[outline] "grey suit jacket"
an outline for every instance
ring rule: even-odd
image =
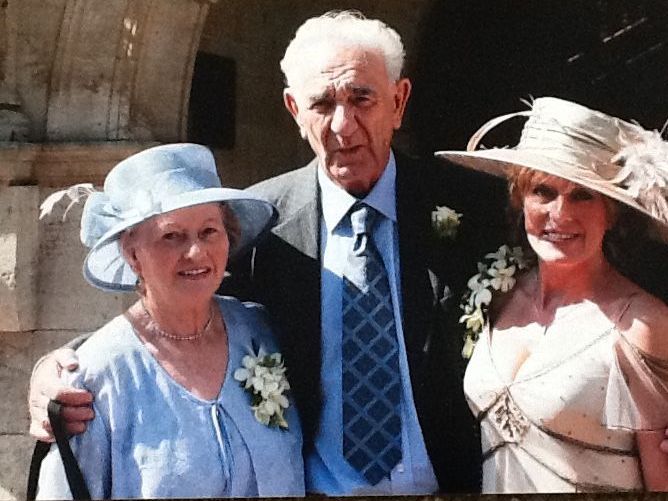
[[[491,197],[495,201],[503,200],[502,190],[487,177],[451,166],[413,161],[395,152],[397,163],[396,189],[403,310],[403,329],[415,402],[427,449],[443,492],[475,492],[479,489],[480,455],[477,429],[463,397],[462,378],[464,363],[460,355],[462,335],[457,319],[461,313],[457,306],[467,279],[476,271],[475,263],[481,254],[492,249],[502,228],[487,211],[480,210],[480,200]],[[279,220],[269,236],[255,248],[249,258],[234,270],[231,279],[223,282],[223,290],[263,303],[273,318],[289,371],[289,375],[302,420],[305,454],[312,448],[322,404],[320,385],[321,354],[320,293],[320,197],[316,176],[317,160],[306,166],[257,184],[251,190],[273,202],[279,210]],[[447,205],[464,215],[455,241],[445,241],[437,237],[431,228],[431,213],[437,205]]]

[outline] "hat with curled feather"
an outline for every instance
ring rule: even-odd
[[[598,192],[631,207],[651,218],[662,239],[668,240],[668,145],[659,132],[646,130],[640,126],[569,101],[551,97],[535,98],[530,109],[494,118],[482,126],[471,138],[465,151],[437,151],[435,155],[466,167],[504,177],[514,167],[526,167],[560,177]],[[477,149],[483,135],[507,120],[516,116],[527,117],[518,145],[510,148]]]
[[[272,204],[243,190],[222,187],[211,150],[201,145],[184,143],[163,145],[147,149],[129,157],[115,166],[106,177],[102,191],[95,191],[91,185],[78,185],[54,194],[42,203],[42,216],[50,211],[55,203],[65,194],[75,201],[82,192],[88,196],[82,214],[80,237],[83,244],[90,248],[83,267],[84,277],[93,285],[104,290],[115,291],[125,291],[134,290],[137,277],[123,258],[119,245],[119,238],[122,232],[156,215],[200,204],[215,202],[223,203],[233,211],[241,233],[228,253],[231,260],[248,249],[276,222],[277,212]]]

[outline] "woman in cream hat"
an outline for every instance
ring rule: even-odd
[[[138,302],[94,333],[77,351],[81,367],[73,374],[63,373],[68,383],[93,393],[95,417],[84,433],[69,439],[92,498],[228,497],[304,495],[300,428],[296,412],[287,396],[289,389],[281,357],[261,307],[214,295],[224,275],[228,261],[248,249],[275,222],[276,212],[271,204],[244,191],[222,188],[211,151],[194,143],[158,146],[132,156],[115,166],[106,177],[103,191],[91,193],[86,203],[81,221],[81,240],[90,250],[84,262],[84,276],[91,284],[105,291],[138,291]],[[53,445],[42,466],[37,497],[62,499],[71,496],[58,449]]]
[[[627,251],[622,236],[634,238],[646,228],[658,238],[665,237],[668,224],[668,147],[658,133],[555,97],[536,99],[530,110],[493,119],[473,136],[467,151],[437,152],[437,156],[477,170],[508,177],[512,207],[519,212],[525,250],[534,255],[535,266],[529,266],[516,249],[505,247],[488,256],[488,262],[469,283],[471,288],[464,316],[472,341],[477,340],[463,383],[470,407],[480,422],[483,448],[483,492],[561,492],[643,490],[668,490],[668,458],[658,448],[668,422],[668,306],[625,277],[612,263],[615,255]],[[519,142],[514,148],[475,150],[485,132],[516,115],[528,116]],[[503,291],[492,298],[491,291]]]

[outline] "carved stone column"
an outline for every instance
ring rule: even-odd
[[[30,141],[155,140],[164,142],[185,140],[188,105],[194,61],[211,0],[4,0],[0,9],[0,30],[4,25],[11,28],[0,32],[0,50],[2,78],[16,89],[30,123]],[[11,63],[14,73],[7,71]]]
[[[45,242],[79,246],[75,223],[49,233],[53,225],[36,221],[38,203],[50,189],[83,182],[101,183],[108,169],[125,157],[158,141],[163,142],[185,140],[190,89],[194,62],[211,0],[0,0],[0,216],[0,295],[0,309],[5,312],[0,322],[0,331],[89,327],[90,316],[68,314],[65,304],[58,303],[58,281],[78,284],[72,292],[86,299],[93,296],[80,278],[80,256],[64,254],[56,269],[50,266],[54,259],[45,258]]]
[[[172,141],[185,139],[189,95],[194,61],[209,3],[190,0],[127,0],[123,1],[95,0],[68,0],[64,13],[53,66],[47,124],[47,136],[49,140],[86,139],[120,139]],[[80,118],[77,122],[72,120],[72,114]]]

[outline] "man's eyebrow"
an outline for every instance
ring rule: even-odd
[[[307,96],[307,100],[312,103],[324,100],[329,99],[332,97],[332,93],[328,90],[324,91],[325,92],[311,94]]]
[[[372,95],[376,93],[376,91],[372,88],[368,86],[353,86],[355,87],[351,87],[350,91],[357,96],[363,96]]]
[[[347,87],[348,92],[357,97],[375,95],[376,91],[372,87],[368,86],[351,86],[353,85]],[[334,93],[329,89],[319,93],[314,93],[307,96],[307,101],[310,103],[317,103],[322,101],[326,101],[334,98]]]

